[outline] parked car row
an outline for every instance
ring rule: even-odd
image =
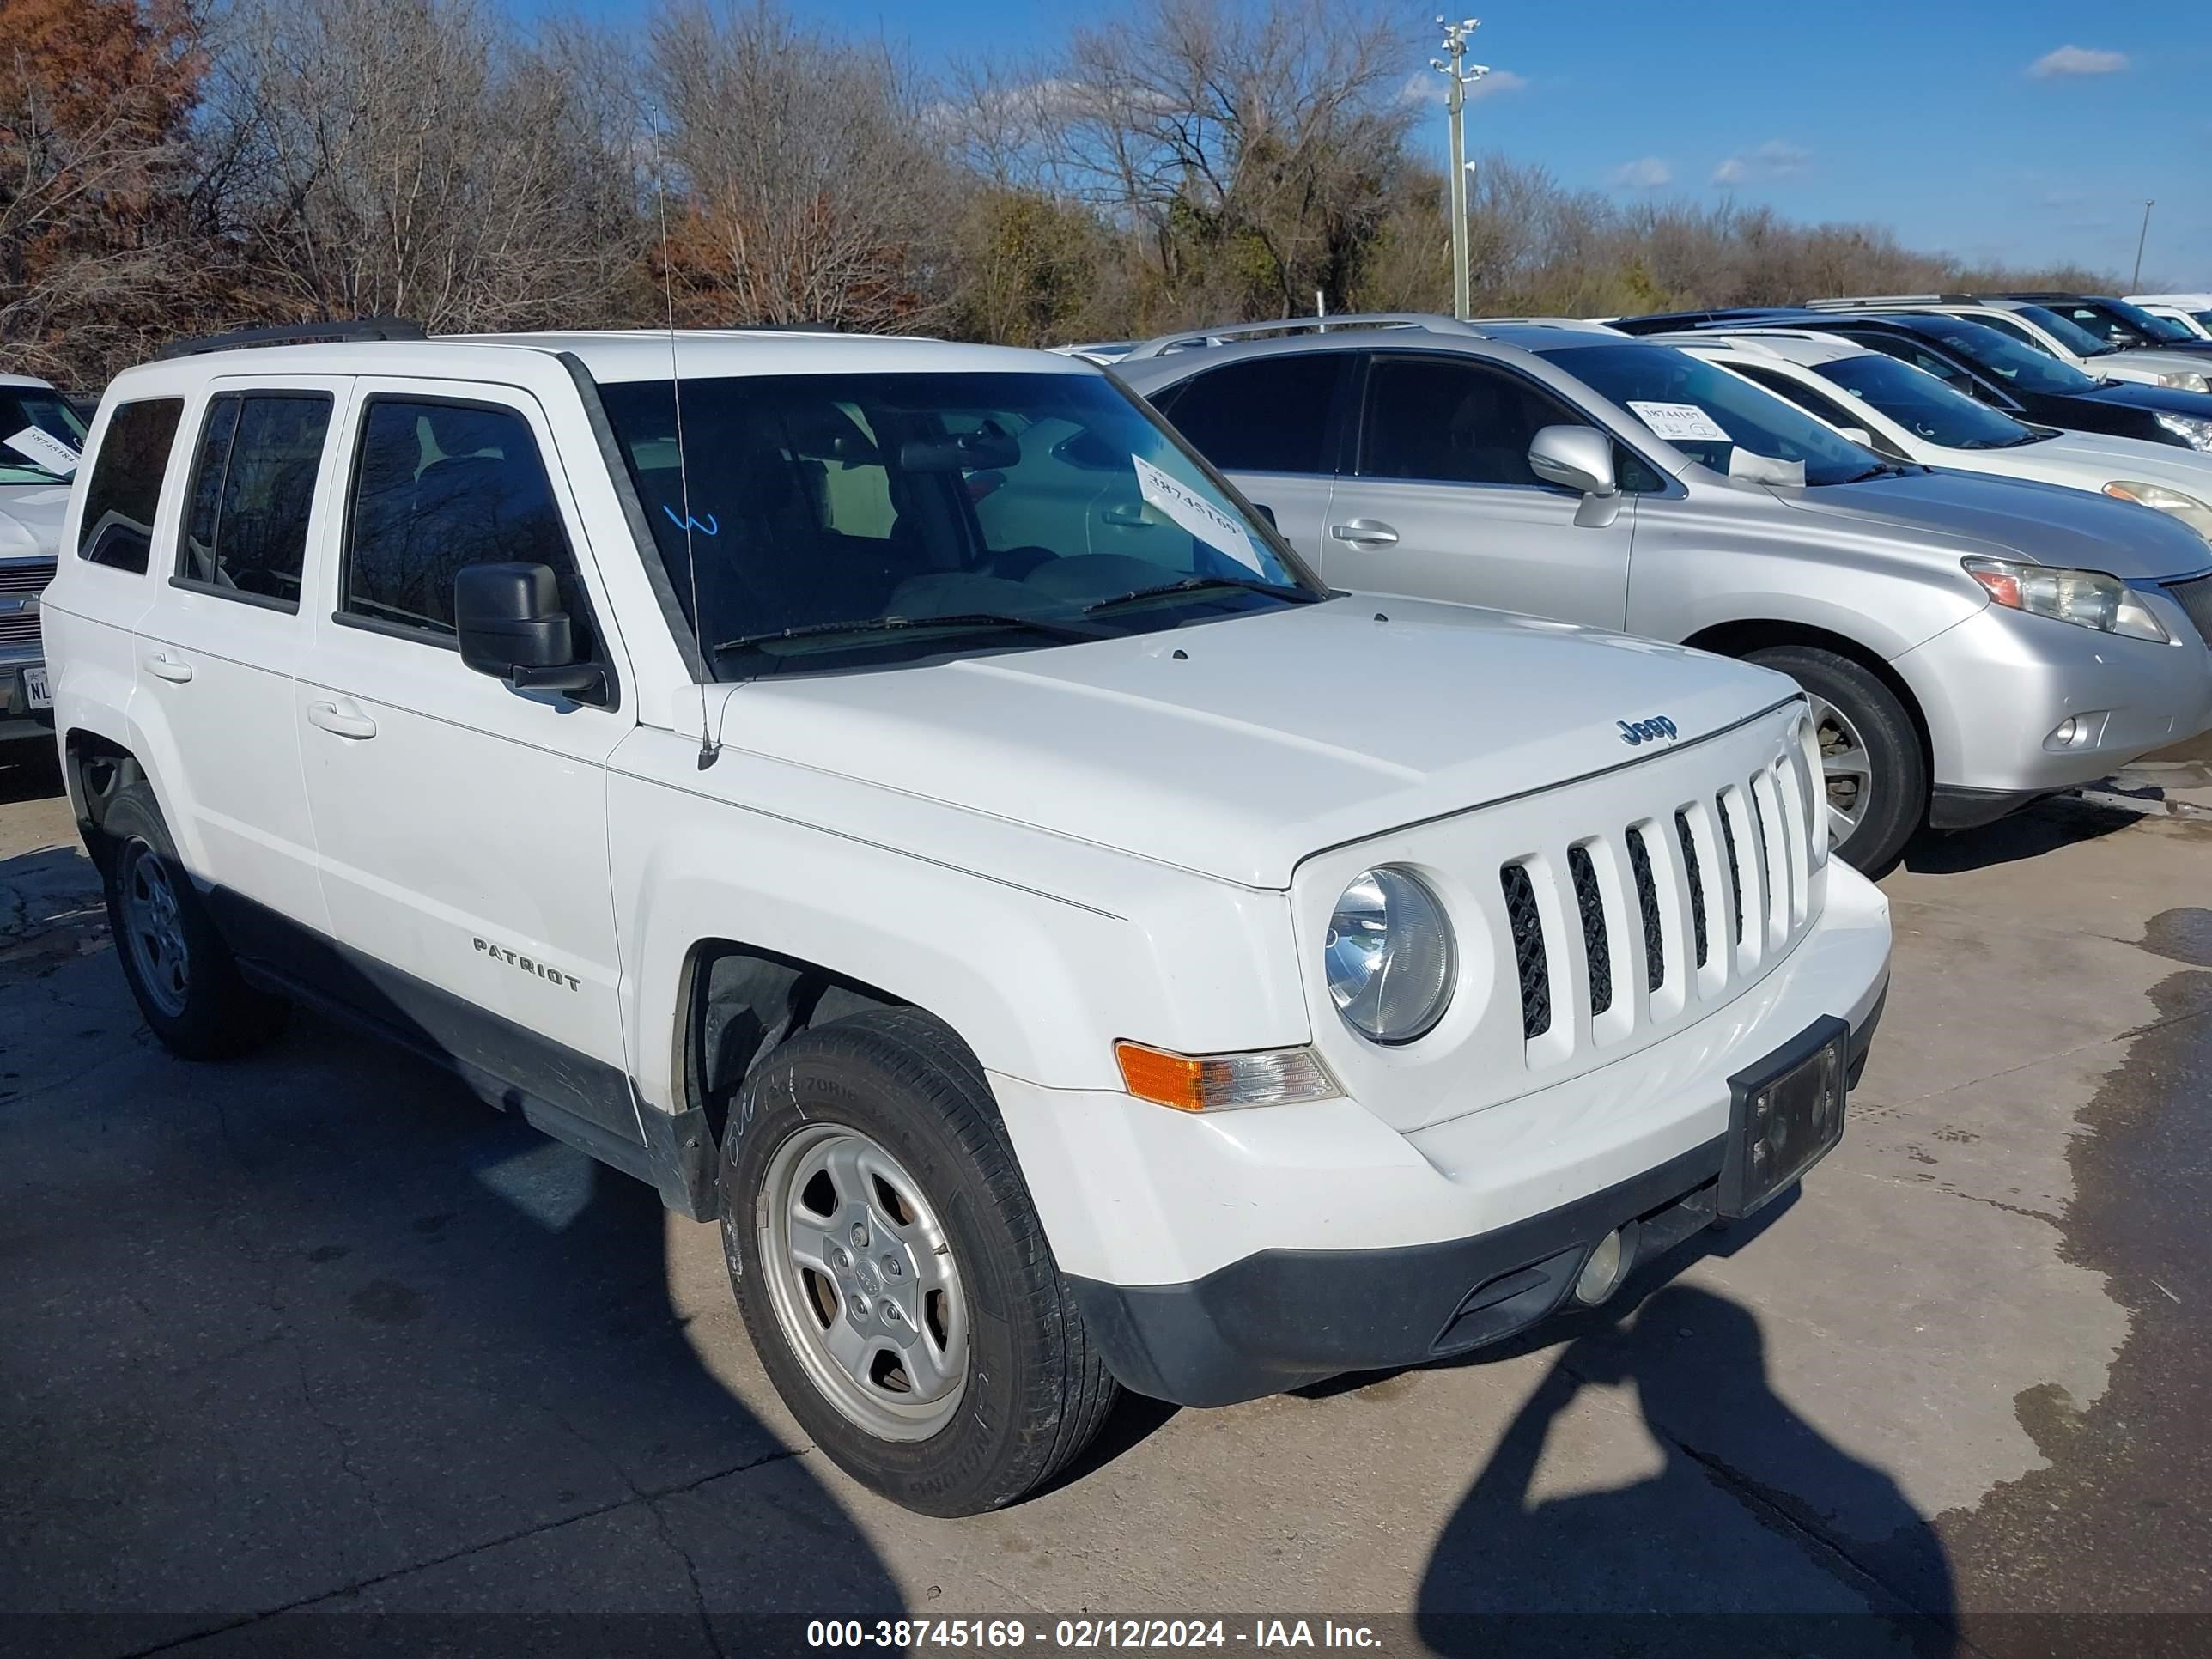
[[[1961,319],[1796,313],[1711,329],[1654,319],[1679,344],[1567,319],[1476,325],[1409,315],[1239,326],[1061,354],[790,332],[397,337],[388,323],[191,343],[112,382],[86,440],[45,611],[59,753],[134,998],[156,1037],[187,1060],[244,1054],[301,1001],[394,1039],[721,1231],[735,1295],[768,1373],[814,1445],[914,1509],[959,1515],[1014,1502],[1080,1454],[1124,1388],[1199,1407],[1466,1351],[1611,1297],[1638,1262],[1772,1203],[1837,1144],[1888,991],[1888,910],[1869,879],[1921,823],[1968,824],[2201,729],[2212,716],[2212,543],[2195,518],[2191,393],[2145,385],[2077,394],[2179,440],[2063,453],[2045,482],[1926,465],[1907,447],[2057,442],[1852,369],[1841,424],[1741,368],[1898,361],[1927,327],[2008,338]]]
[[[1158,406],[1341,588],[1490,605],[1694,645],[1784,669],[1810,693],[1823,757],[1827,817],[1839,855],[1865,869],[1885,870],[1917,829],[1973,826],[2201,730],[2211,717],[2212,461],[2193,447],[2102,439],[2106,453],[2069,462],[2095,495],[1972,473],[1911,453],[1902,434],[1882,453],[1869,421],[1792,379],[1784,349],[1856,364],[1841,371],[1891,399],[1948,396],[1929,363],[1965,380],[1952,340],[1970,335],[1971,362],[2010,403],[2078,404],[2109,425],[2212,433],[2212,398],[2136,386],[2041,391],[2074,372],[1975,323],[1935,315],[1796,313],[1748,313],[1592,324],[1525,319],[1471,325],[1397,316],[1253,325],[1237,343],[1200,349],[1173,336],[1132,351],[1115,371]],[[1965,445],[2053,438],[1967,398],[1949,398],[1939,434]],[[1802,406],[1819,397],[1835,417],[1824,422]],[[1733,349],[1681,351],[1708,335]]]

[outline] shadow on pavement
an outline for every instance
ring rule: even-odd
[[[1908,845],[1901,864],[1915,874],[1954,874],[2034,859],[2062,848],[2115,833],[2142,822],[2140,816],[2123,809],[2091,804],[2075,798],[2057,797],[1974,830],[1923,833]]]
[[[653,1191],[484,1106],[430,1066],[303,1015],[275,1049],[235,1065],[188,1066],[159,1050],[142,1026],[108,950],[97,943],[0,975],[0,1651],[131,1652],[688,1653],[797,1648],[806,1615],[872,1619],[900,1610],[899,1591],[857,1527],[790,1448],[706,1369],[671,1304],[665,1243],[674,1227]],[[0,865],[0,897],[34,873],[19,859]]]
[[[0,805],[60,796],[65,792],[57,749],[53,739],[30,738],[0,744]]]
[[[1628,1322],[1586,1330],[1563,1351],[1516,1416],[1435,1543],[1419,1596],[1419,1631],[1427,1645],[1449,1656],[1498,1652],[1704,1656],[1716,1653],[1948,1654],[1954,1650],[1952,1574],[1938,1538],[1889,1476],[1828,1442],[1772,1391],[1756,1316],[1730,1298],[1679,1284],[1654,1293]],[[1553,1425],[1590,1390],[1613,1391],[1630,1384],[1660,1460],[1659,1472],[1621,1487],[1577,1492],[1575,1468],[1544,1458]],[[1741,1471],[1738,1462],[1787,1470],[1786,1491]],[[1756,1531],[1717,1522],[1741,1509],[1762,1523]]]

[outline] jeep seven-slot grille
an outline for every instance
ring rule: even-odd
[[[2181,606],[2207,645],[2212,647],[2212,576],[2205,576],[2189,580],[2168,585],[2166,591]]]
[[[1591,1012],[1595,1015],[1607,1013],[1613,1005],[1613,987],[1609,944],[1602,898],[1600,893],[1595,864],[1586,847],[1578,845],[1569,849],[1568,859],[1585,946],[1589,976]]]
[[[1500,878],[1517,970],[1525,1035],[1533,1063],[1553,1063],[1591,1039],[1589,1022],[1613,1013],[1596,1041],[1613,1043],[1654,1018],[1674,1018],[1694,1002],[1726,998],[1788,941],[1810,910],[1811,848],[1795,848],[1794,840],[1820,828],[1793,806],[1811,786],[1802,745],[1793,742],[1779,758],[1704,800],[1674,808],[1672,842],[1643,818],[1610,835],[1583,836],[1559,852],[1529,855],[1501,866]],[[1614,955],[1641,944],[1642,997],[1635,998],[1626,1025],[1615,1004]],[[1716,934],[1710,885],[1715,862],[1724,862],[1735,948]],[[1686,921],[1690,938],[1675,943],[1676,960],[1689,965],[1682,987],[1668,987],[1668,945]],[[1574,988],[1575,1021],[1554,1021],[1579,963],[1584,982]],[[1581,933],[1579,954],[1552,931],[1560,921]],[[1607,921],[1632,914],[1641,924],[1619,932]],[[1556,902],[1543,897],[1548,883]]]
[[[1516,953],[1523,1016],[1523,1037],[1532,1040],[1548,1030],[1551,1024],[1549,973],[1541,921],[1533,882],[1525,866],[1515,863],[1501,869],[1501,882]]]
[[[1647,991],[1656,992],[1664,981],[1663,934],[1656,888],[1650,855],[1641,829],[1632,827],[1626,832],[1629,858],[1638,894],[1645,952]]]

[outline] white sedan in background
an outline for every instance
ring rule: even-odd
[[[2212,339],[2212,293],[2124,295],[2128,303],[2180,326],[2199,339]]]
[[[1893,459],[1954,470],[2006,476],[2094,492],[2167,513],[2212,541],[2212,456],[2158,442],[2027,423],[1951,390],[1931,374],[1838,336],[1769,327],[1736,334],[1705,331],[1648,337],[1708,360],[1791,403],[1832,428]]]

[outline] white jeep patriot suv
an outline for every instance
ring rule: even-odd
[[[1826,851],[1803,695],[1779,674],[1675,647],[1488,611],[1332,594],[1221,477],[1094,365],[1066,356],[910,340],[763,333],[356,338],[197,349],[119,375],[98,411],[46,611],[59,738],[82,833],[104,873],[121,964],[152,1030],[183,1057],[234,1056],[270,1034],[291,1000],[354,1019],[449,1067],[483,1097],[649,1182],[686,1216],[719,1219],[738,1302],[769,1373],[817,1443],[857,1476],[917,1510],[965,1514],[1017,1499],[1081,1450],[1122,1386],[1199,1406],[1462,1351],[1611,1293],[1632,1265],[1773,1198],[1833,1144],[1887,984],[1886,902]]]

